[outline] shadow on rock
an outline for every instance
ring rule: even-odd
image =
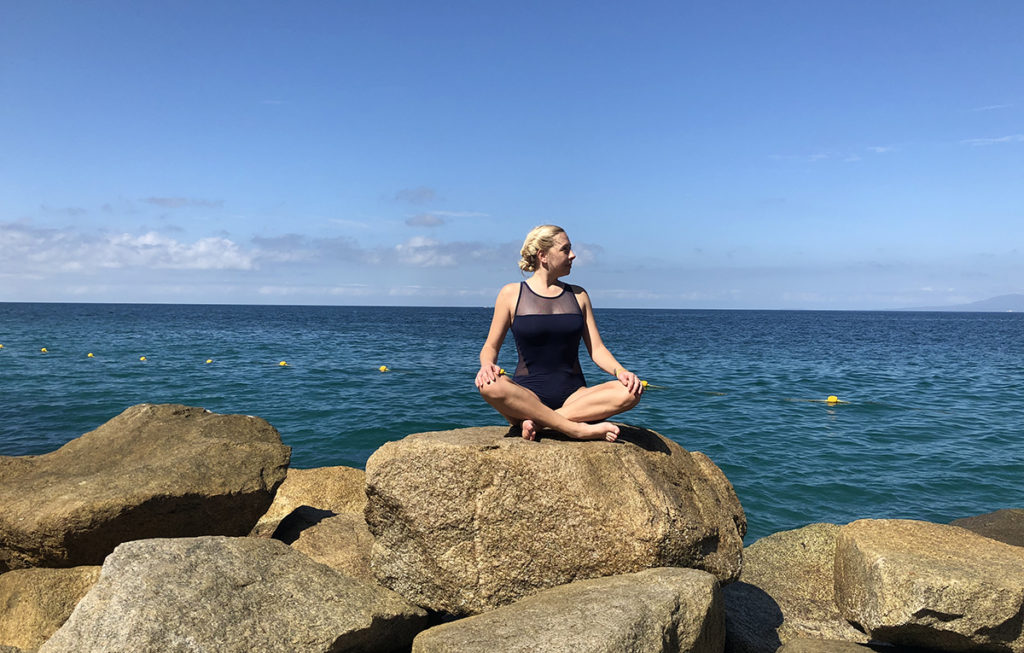
[[[302,532],[328,518],[339,514],[329,510],[321,509],[306,505],[301,505],[283,519],[270,537],[288,544],[292,544],[299,538]]]
[[[726,607],[726,653],[763,653],[776,651],[782,644],[777,632],[784,620],[782,611],[779,605],[767,592],[756,586],[739,580],[722,589]]]
[[[619,423],[615,423],[621,428],[618,442],[629,442],[649,452],[660,453],[670,456],[671,452],[662,439],[655,433],[647,429]],[[578,442],[578,440],[551,429],[543,428],[538,431],[538,439],[542,439],[567,442]],[[521,437],[521,430],[519,426],[514,425],[510,427],[503,437]]]

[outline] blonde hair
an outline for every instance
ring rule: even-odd
[[[559,233],[564,233],[564,229],[555,225],[540,225],[532,229],[525,238],[521,252],[521,259],[518,264],[521,270],[528,272],[532,272],[538,269],[538,253],[553,247],[555,238]]]

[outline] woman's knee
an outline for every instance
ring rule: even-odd
[[[624,386],[620,386],[622,391],[619,393],[620,407],[620,411],[624,411],[629,410],[636,406],[640,401],[642,395],[634,394],[628,391],[628,389]]]
[[[498,397],[499,393],[497,386],[497,382],[491,382],[478,387],[480,394],[486,399],[495,399]]]
[[[499,378],[492,382],[479,387],[479,391],[484,398],[488,400],[500,400],[504,399],[508,396],[509,386],[509,382],[505,379]]]

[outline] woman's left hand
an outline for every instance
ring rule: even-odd
[[[630,393],[639,397],[643,390],[643,387],[641,381],[637,375],[624,368],[617,368],[617,378],[627,389]]]

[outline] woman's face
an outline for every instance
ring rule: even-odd
[[[543,252],[541,259],[543,265],[560,276],[568,275],[571,271],[572,262],[576,257],[575,253],[572,249],[571,243],[567,235],[563,232],[556,235],[552,246]]]

